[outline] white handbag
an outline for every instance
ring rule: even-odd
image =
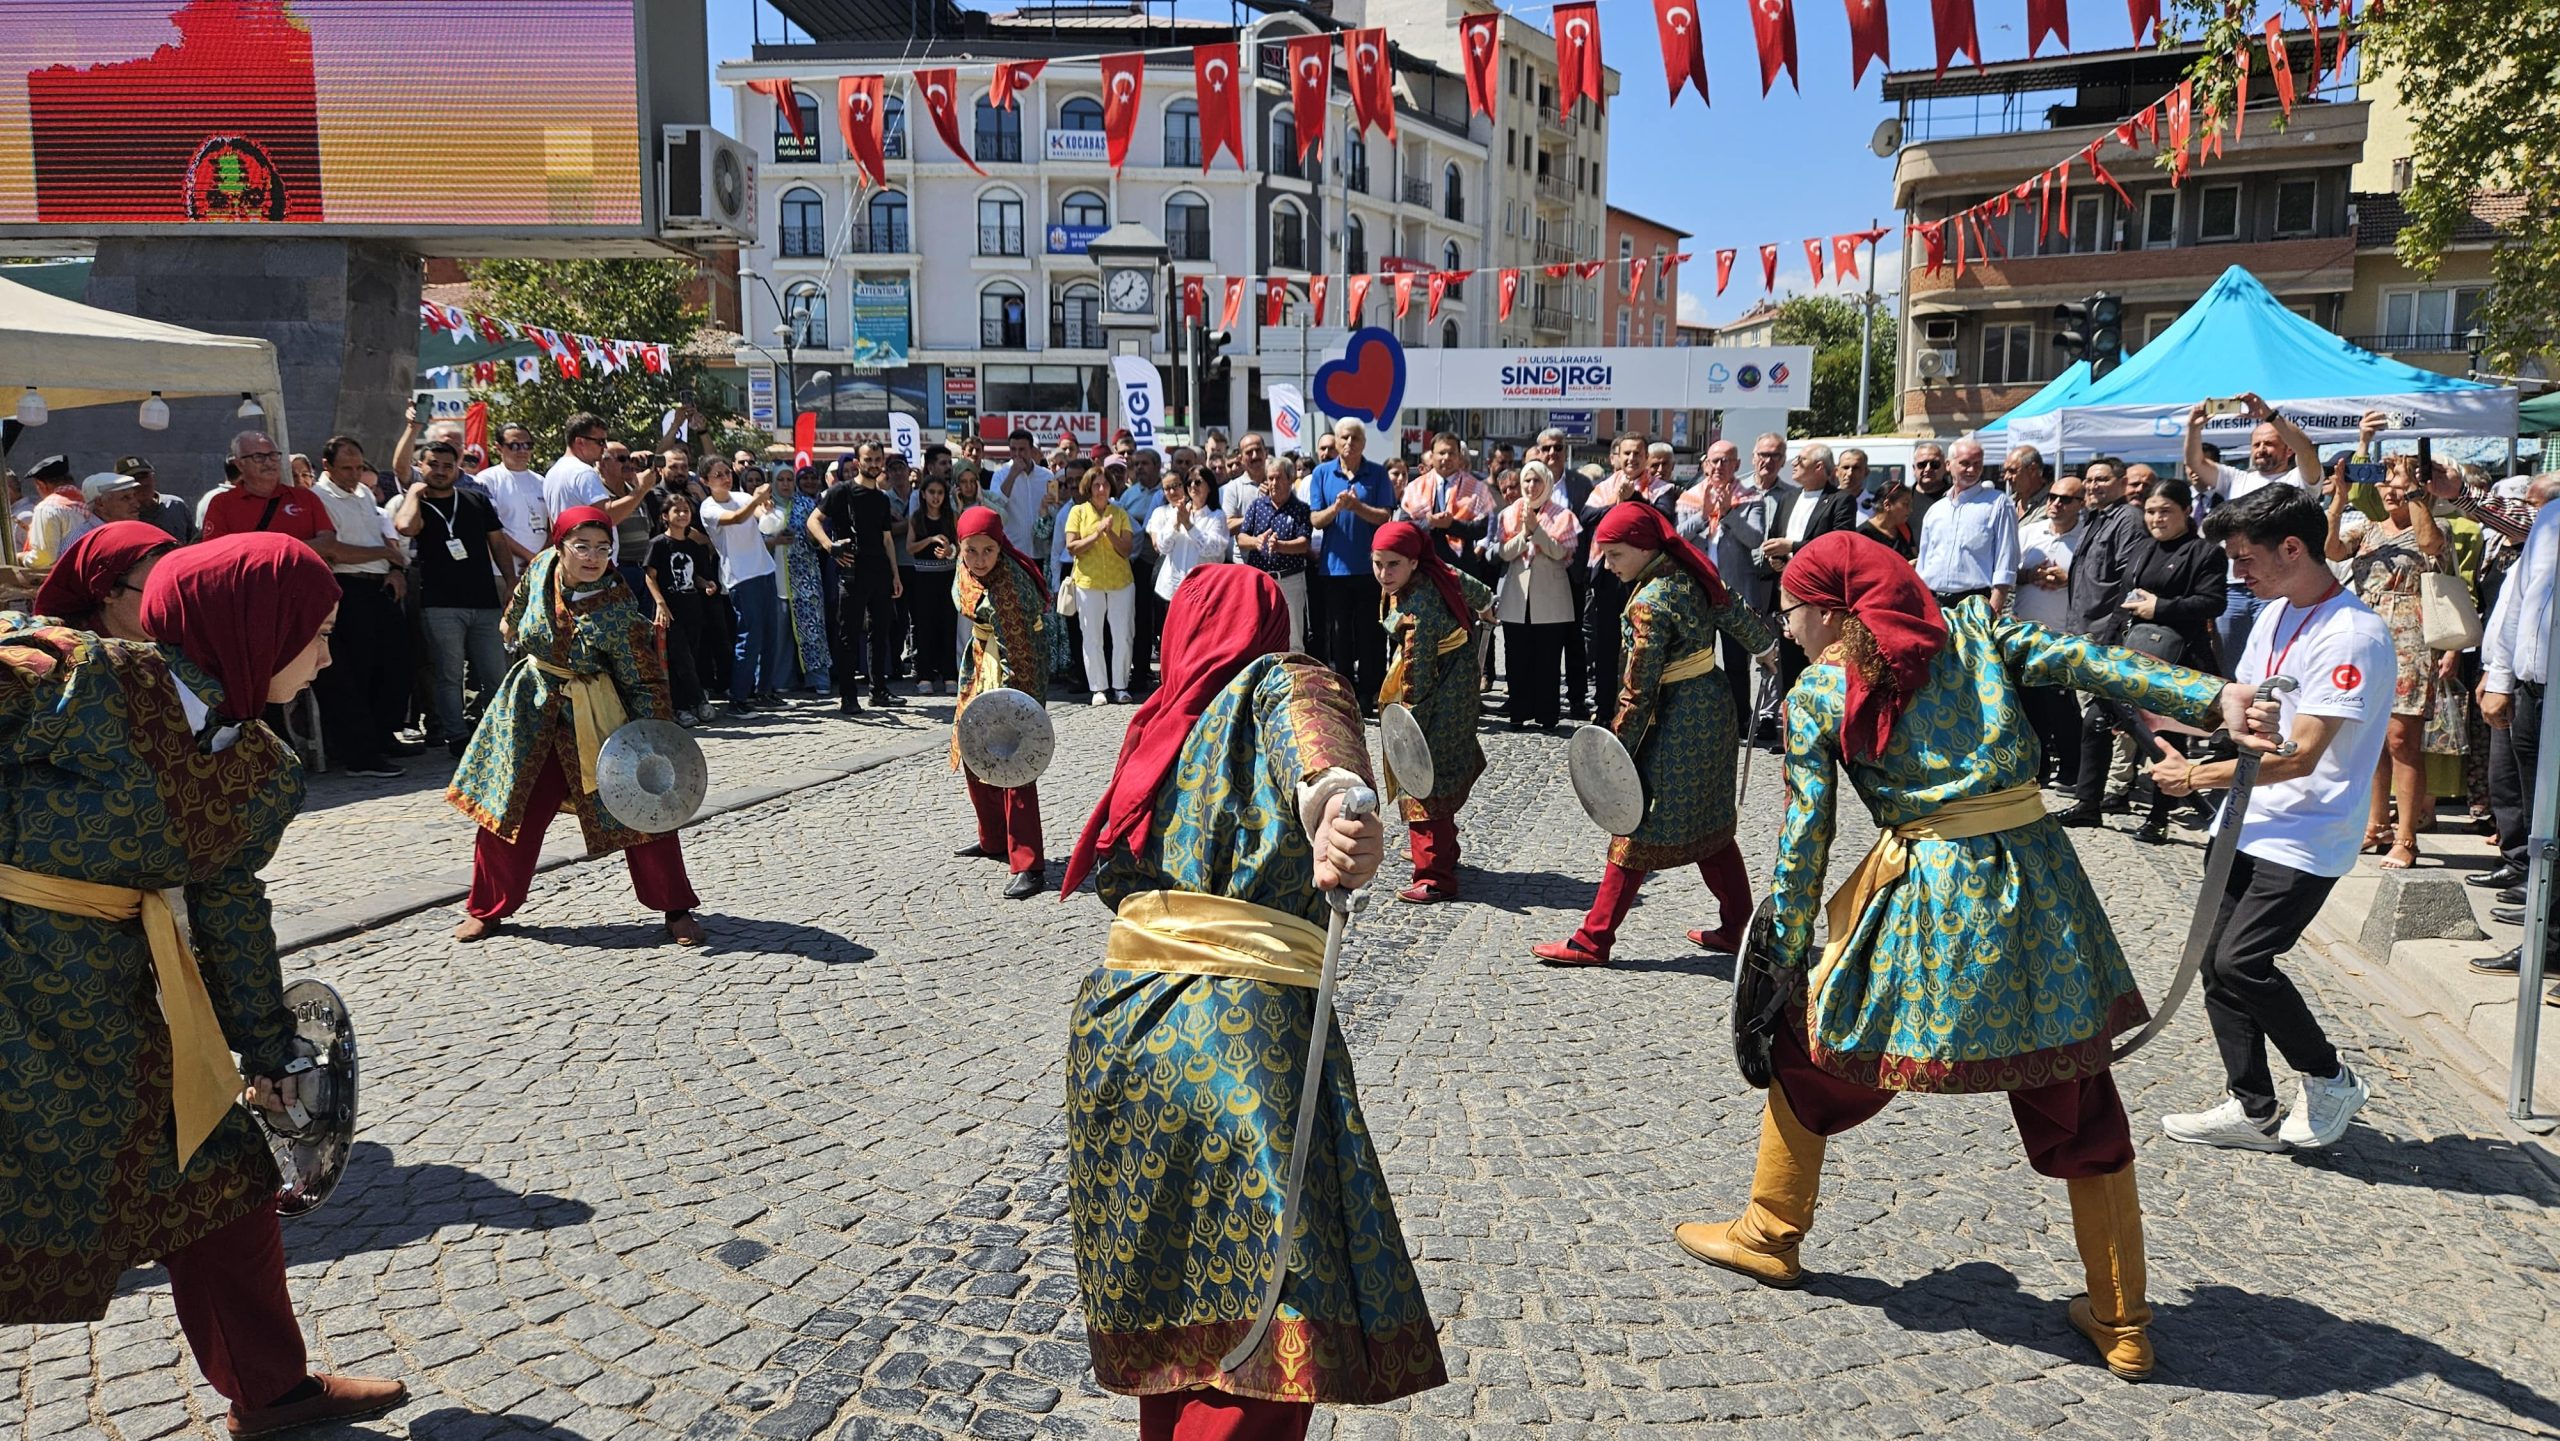
[[[1063,617],[1074,618],[1078,613],[1078,605],[1076,588],[1071,580],[1064,580],[1057,586],[1053,608],[1055,613]]]
[[[2424,642],[2431,651],[2440,652],[2468,650],[2477,646],[2484,635],[2484,627],[2469,587],[2459,575],[2429,571],[2420,576],[2421,617]]]

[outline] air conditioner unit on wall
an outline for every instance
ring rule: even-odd
[[[1953,349],[1927,349],[1919,352],[1915,361],[1916,372],[1923,380],[1943,380],[1955,378],[1958,372],[1958,353]]]
[[[707,126],[670,125],[663,128],[660,154],[661,234],[668,239],[720,246],[751,246],[757,241],[758,215],[755,154],[746,146]]]
[[[1935,316],[1922,319],[1922,336],[1924,344],[1933,347],[1948,347],[1956,344],[1959,320],[1952,316]]]

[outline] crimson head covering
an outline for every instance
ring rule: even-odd
[[[1660,551],[1699,582],[1712,606],[1721,607],[1729,603],[1730,595],[1711,561],[1680,536],[1653,505],[1639,501],[1624,501],[1607,511],[1594,530],[1593,544],[1627,544],[1642,550]]]
[[[550,544],[556,547],[574,530],[587,526],[598,526],[612,534],[617,526],[602,508],[591,506],[576,506],[563,511],[554,522],[549,537]]]
[[[1018,565],[1031,577],[1036,590],[1046,600],[1050,592],[1038,565],[1010,542],[1006,535],[1001,514],[990,508],[979,506],[962,511],[956,521],[956,535],[963,540],[978,536],[988,536],[994,539],[1005,556]]]
[[[328,564],[303,542],[275,533],[242,533],[178,549],[155,566],[146,583],[141,612],[142,625],[157,642],[174,647],[218,682],[224,694],[217,715],[243,725],[262,714],[275,673],[313,641],[341,594]]]
[[[1805,603],[1854,615],[1873,637],[1886,669],[1883,689],[1870,685],[1854,667],[1847,669],[1846,709],[1841,734],[1843,753],[1853,760],[1874,760],[1884,753],[1899,714],[1925,683],[1932,660],[1948,643],[1941,607],[1907,561],[1887,546],[1847,530],[1824,535],[1791,553],[1779,579],[1786,593]]]
[[[35,614],[76,622],[90,621],[103,609],[124,577],[145,559],[175,548],[175,540],[157,527],[141,521],[109,522],[82,534],[65,549],[33,599]]]
[[[1288,605],[1276,582],[1258,569],[1228,562],[1196,566],[1179,585],[1163,620],[1161,685],[1131,719],[1110,783],[1083,830],[1061,882],[1061,900],[1072,894],[1102,855],[1142,838],[1162,787],[1172,775],[1185,740],[1215,697],[1251,660],[1283,650],[1288,640]]]
[[[1379,527],[1373,537],[1373,552],[1385,551],[1404,556],[1415,561],[1420,572],[1438,591],[1451,616],[1463,627],[1475,619],[1455,572],[1447,563],[1441,548],[1433,544],[1421,529],[1407,522],[1391,521]]]

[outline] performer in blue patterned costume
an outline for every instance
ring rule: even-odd
[[[1492,609],[1492,595],[1481,583],[1447,565],[1443,549],[1413,525],[1396,520],[1380,527],[1372,541],[1372,566],[1381,588],[1382,621],[1388,633],[1388,672],[1380,694],[1382,702],[1407,704],[1424,734],[1435,767],[1431,796],[1398,798],[1409,829],[1413,883],[1398,896],[1410,904],[1456,899],[1457,818],[1486,762],[1476,733],[1480,714],[1478,627]]]
[[[1287,605],[1275,582],[1250,567],[1216,563],[1194,569],[1174,595],[1165,621],[1163,684],[1131,721],[1112,780],[1061,880],[1068,895],[1099,865],[1097,891],[1116,912],[1103,963],[1086,979],[1074,1010],[1067,1080],[1072,1224],[1094,1370],[1105,1389],[1140,1396],[1142,1438],[1302,1437],[1316,1403],[1376,1405],[1447,1380],[1433,1326],[1362,1111],[1339,1027],[1329,1035],[1315,1136],[1293,1134],[1324,942],[1325,890],[1366,883],[1381,857],[1378,819],[1339,815],[1343,794],[1371,776],[1357,700],[1336,674],[1307,656],[1278,654],[1288,635]],[[1278,1318],[1251,1360],[1232,1373],[1220,1364],[1257,1318],[1264,1284],[1286,1257],[1289,1270]],[[1300,1144],[1313,1147],[1293,1254],[1278,1230],[1287,1160]]]
[[[1780,962],[1810,969],[1803,1026],[1781,1024],[1750,1204],[1734,1222],[1679,1225],[1674,1236],[1689,1253],[1775,1286],[1799,1281],[1798,1246],[1811,1221],[1827,1138],[1868,1120],[1900,1092],[2005,1092],[2034,1170],[2066,1181],[2089,1291],[2068,1312],[2117,1375],[2139,1380],[2151,1371],[2141,1220],[2127,1120],[2108,1066],[2113,1039],[2149,1018],[2113,932],[2063,831],[2046,813],[2036,782],[2041,752],[2019,702],[2020,685],[2068,686],[2202,727],[2224,717],[2246,735],[2255,689],[1995,615],[1977,598],[1944,613],[1906,562],[1879,543],[1844,531],[1795,551],[1782,577],[1781,617],[1813,661],[1786,699],[1789,803],[1773,885]],[[1812,941],[1842,767],[1884,834],[1827,907],[1828,944],[1815,956]]]
[[[1726,588],[1711,562],[1649,504],[1633,500],[1612,507],[1595,527],[1592,558],[1628,583],[1629,597],[1621,616],[1622,681],[1610,726],[1637,764],[1649,803],[1636,832],[1613,840],[1600,887],[1584,922],[1567,941],[1536,944],[1531,953],[1552,965],[1606,965],[1617,933],[1649,872],[1695,864],[1720,909],[1716,930],[1691,929],[1690,940],[1709,950],[1733,950],[1753,908],[1747,869],[1735,840],[1737,736],[1729,684],[1747,684],[1718,669],[1721,634],[1756,656],[1771,651],[1775,637],[1765,620]]]
[[[158,644],[133,643],[41,621],[0,632],[0,1250],[0,1326],[97,1321],[105,1315],[124,1272],[156,1260],[165,1268],[175,1316],[206,1379],[229,1401],[228,1432],[241,1437],[390,1410],[407,1395],[399,1382],[312,1374],[287,1285],[275,1200],[279,1177],[264,1135],[238,1098],[276,1110],[299,1098],[292,1020],[285,1008],[265,887],[258,877],[304,797],[301,763],[259,718],[268,704],[292,699],[328,661],[327,633],[340,593],[327,565],[298,540],[246,533],[160,556],[144,586],[138,622]]]

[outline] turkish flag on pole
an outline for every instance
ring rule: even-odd
[[[1823,244],[1821,238],[1808,238],[1803,243],[1813,283],[1816,287],[1823,283],[1825,270]]]
[[[1649,257],[1632,257],[1629,262],[1629,267],[1627,298],[1631,304],[1636,301],[1649,265]]]
[[[809,139],[799,107],[793,81],[786,79],[749,80],[746,87],[752,92],[768,96],[777,107],[795,142],[805,143]]]
[[[1498,271],[1498,319],[1504,321],[1509,319],[1523,279],[1521,269],[1507,268]]]
[[[883,80],[882,76],[845,76],[839,79],[839,119],[846,149],[874,186],[885,185],[885,157],[883,141]]]
[[[2264,27],[2264,46],[2279,100],[2284,114],[2289,117],[2295,101],[2295,90],[2288,49],[2282,33],[2281,16],[2271,16]]]
[[[814,452],[816,444],[817,414],[805,410],[795,418],[793,429],[794,457],[795,469],[806,469],[814,463]]]
[[[1230,331],[1234,330],[1240,319],[1243,299],[1248,282],[1247,278],[1239,276],[1225,278],[1221,328]]]
[[[1143,95],[1145,61],[1142,52],[1101,57],[1099,64],[1104,91],[1103,119],[1108,161],[1115,173],[1122,167],[1135,129]]]
[[[1773,292],[1779,252],[1779,246],[1772,243],[1760,245],[1759,250],[1764,272],[1764,290]]]
[[[1870,60],[1888,69],[1890,65],[1889,24],[1884,0],[1845,0],[1852,44],[1853,66],[1853,87],[1861,81]]]
[[[1320,117],[1315,123],[1301,123],[1297,127],[1299,158],[1302,164],[1313,154],[1325,128],[1321,121],[1328,108],[1332,65],[1333,35],[1328,32],[1296,37],[1286,42],[1285,50],[1289,72],[1289,90],[1295,114],[1303,122],[1307,116]]]
[[[1654,0],[1657,28],[1670,100],[1675,103],[1684,84],[1693,84],[1703,104],[1708,102],[1707,70],[1702,33],[1697,23],[1696,0]]]
[[[1360,130],[1379,129],[1391,142],[1395,137],[1394,84],[1386,31],[1381,27],[1349,31],[1345,40],[1349,62],[1349,95]]]
[[[1832,237],[1833,271],[1835,279],[1844,282],[1861,278],[1858,266],[1858,250],[1864,238],[1858,234],[1844,234]]]
[[[1570,113],[1578,99],[1589,97],[1597,109],[1603,100],[1603,78],[1597,5],[1591,0],[1578,0],[1556,6],[1554,32],[1558,71],[1558,110]]]
[[[1426,318],[1436,320],[1441,302],[1445,295],[1449,281],[1448,273],[1434,270],[1427,278],[1427,303]]]
[[[1207,171],[1221,150],[1232,152],[1240,169],[1246,166],[1242,124],[1241,91],[1238,81],[1239,48],[1235,43],[1194,47],[1196,101],[1199,112],[1203,171]]]
[[[1363,273],[1348,276],[1344,312],[1344,325],[1356,327],[1365,304],[1365,299],[1373,281],[1373,276]]]
[[[1197,324],[1205,318],[1205,299],[1206,279],[1200,276],[1187,276],[1182,278],[1182,314],[1185,321]]]
[[[1411,271],[1396,273],[1392,279],[1394,295],[1394,313],[1397,319],[1404,318],[1408,312],[1412,296],[1414,276]]]
[[[466,449],[477,446],[487,453],[489,425],[489,409],[486,401],[473,401],[467,406],[464,419],[463,445]],[[486,383],[494,380],[494,364],[483,363],[493,372]]]
[[[1495,78],[1500,14],[1496,12],[1466,16],[1460,20],[1461,66],[1467,89],[1471,112],[1493,117],[1496,91]]]
[[[1789,76],[1791,87],[1800,89],[1795,25],[1791,0],[1751,0],[1752,19],[1759,56],[1765,97],[1771,90],[1776,76],[1782,68]]]
[[[2161,0],[2127,0],[2134,38],[2136,46],[2143,44],[2146,29],[2156,40],[2160,22]]]
[[[1278,327],[1283,323],[1288,295],[1288,287],[1286,281],[1276,277],[1264,277],[1263,327],[1268,328]]]
[[[927,111],[938,136],[947,148],[975,173],[985,175],[962,142],[956,112],[957,77],[955,68],[918,70],[914,75],[914,84],[924,100]]]
[[[1936,33],[1937,73],[1941,79],[1952,57],[1961,52],[1973,59],[1980,70],[1983,66],[1982,46],[1979,39],[1973,0],[1931,0]]]
[[[2027,0],[2027,24],[2030,59],[2034,56],[2036,47],[2045,34],[2050,33],[2057,39],[2061,48],[2067,50],[2070,44],[2067,0]]]
[[[995,65],[988,98],[991,106],[997,109],[1010,109],[1015,107],[1016,98],[1045,67],[1045,59],[1000,63]]]
[[[1322,324],[1330,277],[1323,274],[1309,276],[1307,283],[1308,302],[1310,311],[1310,324]]]
[[[1738,249],[1726,248],[1715,251],[1716,281],[1715,295],[1721,296],[1727,286],[1732,271],[1738,257]]]

